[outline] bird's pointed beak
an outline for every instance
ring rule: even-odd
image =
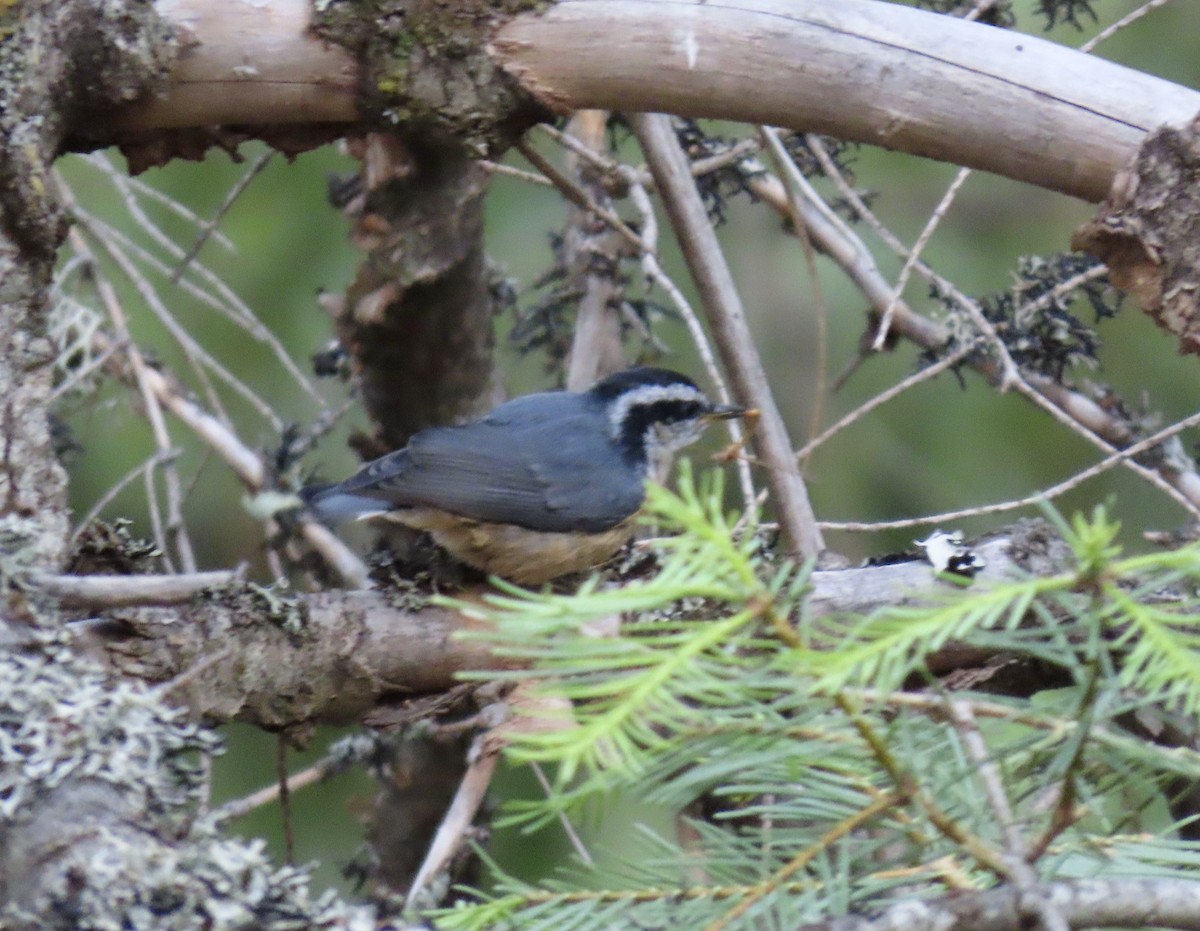
[[[750,416],[757,416],[757,410],[733,405],[715,405],[705,416],[707,420],[722,420]]]

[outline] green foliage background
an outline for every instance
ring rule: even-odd
[[[830,519],[887,519],[1004,500],[1051,484],[1095,460],[1093,451],[1017,397],[999,396],[968,373],[963,388],[948,374],[911,392],[820,450],[806,470],[818,515]],[[839,395],[821,392],[850,356],[862,330],[864,303],[829,263],[822,261],[820,287],[829,316],[828,371],[818,373],[817,328],[800,245],[779,233],[779,219],[761,207],[736,202],[721,233],[779,401],[798,444],[808,435],[819,398],[823,426],[914,369],[916,354],[910,346],[868,362]],[[315,304],[318,290],[340,291],[351,279],[358,256],[346,241],[347,223],[324,199],[325,174],[354,167],[331,147],[287,161],[276,156],[223,219],[220,229],[238,246],[235,255],[208,244],[201,255],[302,361],[330,336],[328,321]],[[974,296],[1007,288],[1019,256],[1064,250],[1072,230],[1093,212],[1091,206],[998,178],[976,175],[925,252],[928,261]],[[1195,410],[1195,360],[1177,357],[1174,344],[1131,305],[1101,328],[1103,369],[1094,375],[1136,406],[1145,401],[1168,422]],[[151,439],[125,388],[106,384],[95,397],[67,400],[61,412],[78,447],[70,455],[72,505],[81,516],[104,490],[152,451]],[[241,507],[242,492],[220,463],[209,459],[178,429],[185,481],[197,477],[187,505],[202,567],[226,567],[247,559],[262,573],[257,523]],[[524,288],[551,261],[547,233],[563,224],[563,204],[555,193],[497,177],[488,200],[489,254]],[[912,243],[953,175],[954,167],[880,150],[862,149],[854,163],[860,185],[879,191],[878,212],[901,238]],[[1176,1],[1103,46],[1098,54],[1200,88],[1200,65],[1191,40],[1200,25],[1200,6]],[[168,301],[191,332],[267,399],[284,421],[308,424],[312,405],[285,380],[260,347],[183,296]],[[296,797],[297,856],[322,861],[319,880],[337,882],[336,863],[358,843],[348,805],[370,793],[366,777],[351,776]],[[1113,494],[1124,545],[1137,552],[1143,528],[1173,528],[1181,519],[1173,504],[1119,469],[1058,501],[1062,513],[1084,510]],[[142,179],[209,217],[245,168],[212,152],[199,164],[180,162],[147,172]],[[217,801],[242,794],[274,779],[274,740],[231,726],[228,753],[216,768]],[[632,823],[662,824],[675,795],[647,804],[616,793],[607,805],[593,798],[592,837],[599,848],[628,846]],[[70,157],[59,166],[82,205],[132,235],[138,235],[100,172]],[[507,871],[530,878],[561,856],[564,840],[550,827],[533,841],[502,831],[495,852]],[[498,322],[501,365],[514,395],[546,385],[539,358],[519,358],[503,339],[512,321]],[[177,372],[184,369],[168,338],[126,290],[138,342]],[[830,536],[830,546],[855,558],[905,547],[912,533]],[[354,465],[343,439],[362,415],[354,415],[307,461],[336,476]],[[149,536],[140,481],[110,503],[104,515],[133,517],[137,531]],[[681,325],[667,320],[661,334],[676,351],[665,363],[699,374]],[[278,850],[277,811],[267,809],[237,825],[249,835],[269,834]],[[512,769],[501,791],[532,798],[539,793],[523,770]],[[1130,1],[1100,0],[1094,5],[1105,25],[1139,5]],[[254,418],[243,439],[271,450],[280,438]],[[165,229],[186,246],[196,232],[156,212]],[[671,246],[664,246],[667,269],[683,285],[687,279]],[[1060,26],[1050,38],[1077,45],[1088,35]],[[961,523],[968,534],[1005,522],[993,517]],[[917,310],[934,308],[915,284],[907,294]],[[1036,29],[1027,2],[1016,5],[1023,29]],[[895,274],[900,262],[878,252],[884,274]],[[323,389],[339,400],[345,388],[332,383]],[[248,415],[243,405],[225,397],[235,415]],[[250,144],[242,153],[252,160],[263,148]],[[932,758],[946,749],[935,742],[926,750]],[[635,843],[655,849],[648,835]],[[315,754],[330,735],[319,734]]]

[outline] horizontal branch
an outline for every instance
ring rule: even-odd
[[[850,916],[802,926],[798,931],[1021,931],[1038,925],[1038,906],[1052,907],[1073,928],[1114,927],[1152,927],[1197,931],[1200,927],[1200,882],[1175,879],[1100,879],[1055,882],[1018,889],[1010,885],[978,893],[961,892],[935,901],[904,901],[871,918]]]
[[[483,642],[458,636],[461,632],[480,629],[481,623],[450,608],[422,604],[391,591],[333,591],[288,598],[252,586],[230,587],[174,608],[153,607],[120,609],[73,625],[80,643],[121,673],[156,683],[170,683],[178,698],[211,722],[238,719],[276,730],[311,721],[342,722],[357,719],[382,698],[437,692],[454,686],[463,672],[512,668],[514,659],[493,656]],[[836,612],[863,613],[883,607],[917,604],[932,599],[947,588],[925,561],[911,561],[888,565],[813,572],[806,607],[814,619]],[[1042,574],[1063,571],[1069,551],[1038,521],[1018,523],[1009,535],[982,542],[974,551],[986,564],[976,583],[985,584],[1026,573]]]
[[[225,590],[174,608],[150,607],[120,609],[73,624],[79,646],[105,661],[119,673],[170,687],[175,698],[205,720],[216,722],[238,719],[274,730],[310,722],[344,723],[358,719],[384,696],[416,695],[448,689],[466,669],[504,668],[482,644],[455,636],[479,625],[452,609],[404,602],[395,592],[383,594],[368,590],[340,590],[289,598],[254,586]]]

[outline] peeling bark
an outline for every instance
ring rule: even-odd
[[[1200,122],[1194,121],[1184,129],[1163,127],[1146,137],[1132,165],[1119,175],[1098,214],[1075,233],[1071,246],[1094,254],[1108,265],[1113,284],[1132,293],[1157,324],[1178,339],[1180,353],[1200,354]]]
[[[492,276],[483,251],[483,203],[488,177],[472,161],[453,149],[408,143],[392,136],[371,135],[350,145],[363,164],[358,194],[344,206],[354,223],[353,239],[367,253],[355,280],[334,313],[338,336],[354,358],[360,373],[364,405],[379,428],[379,446],[365,452],[374,456],[403,445],[414,432],[429,426],[456,422],[486,411],[499,400],[493,388],[493,316]]]

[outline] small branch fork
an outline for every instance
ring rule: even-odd
[[[590,194],[529,146],[523,145],[518,149],[543,173],[523,179],[550,184],[573,203],[606,223],[635,247],[647,285],[661,287],[684,322],[704,368],[722,404],[730,404],[733,400],[702,322],[682,290],[664,270],[658,260],[658,222],[647,188],[653,181],[646,174],[612,160],[568,134],[542,123],[541,131],[626,191],[640,219],[640,233],[616,216],[609,206],[599,204]],[[736,457],[736,468],[747,516],[755,512],[759,496],[755,490],[749,464],[744,457]],[[742,424],[736,420],[729,420],[727,425],[734,448],[741,448],[744,441]],[[694,171],[714,170],[722,164],[710,159],[708,164],[692,166]],[[504,166],[492,166],[496,171]]]

